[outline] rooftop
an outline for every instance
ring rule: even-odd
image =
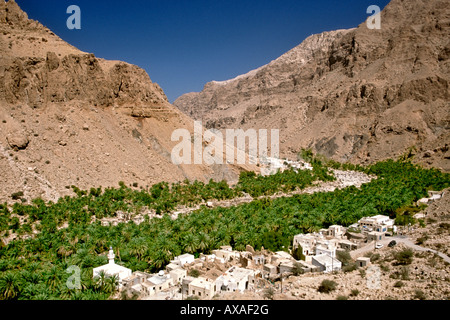
[[[192,286],[193,286],[201,288],[205,288],[209,290],[211,288],[212,282],[208,281],[208,279],[200,277],[199,278],[195,278],[190,284]]]
[[[153,276],[147,279],[147,281],[155,285],[158,285],[163,283],[167,281],[169,277],[165,276],[155,275],[157,276]]]
[[[323,264],[340,263],[341,263],[340,261],[334,258],[333,258],[326,254],[323,254],[315,256],[312,258],[314,259],[320,263]]]

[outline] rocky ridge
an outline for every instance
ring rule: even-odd
[[[208,83],[202,92],[184,95],[175,101],[174,105],[187,114],[198,120],[202,120],[208,128],[280,129],[280,154],[293,159],[302,148],[310,148],[319,153],[339,161],[366,164],[389,158],[398,157],[414,147],[417,160],[424,165],[437,167],[446,171],[450,170],[449,131],[450,17],[447,1],[437,0],[430,1],[418,0],[409,1],[393,0],[381,13],[381,30],[369,30],[365,22],[355,29],[335,31],[311,36],[300,45],[278,59],[258,69],[229,81]]]
[[[188,179],[205,181],[237,178],[242,166],[222,165],[213,166],[199,165],[174,165],[171,158],[171,152],[176,143],[171,141],[172,131],[184,128],[193,133],[193,121],[169,103],[166,96],[157,83],[152,82],[148,74],[142,68],[119,61],[109,61],[81,51],[65,42],[42,24],[29,19],[14,0],[7,1],[0,0],[0,185],[0,201],[10,201],[13,193],[24,192],[23,199],[28,200],[38,197],[54,201],[63,196],[71,194],[70,186],[75,185],[82,188],[118,186],[119,180],[142,187],[163,181],[173,182]]]

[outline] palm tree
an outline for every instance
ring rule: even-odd
[[[167,251],[160,250],[156,250],[158,251],[154,252],[154,256],[152,260],[153,266],[158,270],[159,270],[163,267],[169,262],[171,257],[169,255]]]
[[[193,233],[188,233],[183,239],[184,252],[191,253],[191,254],[197,251],[198,248],[197,239]]]
[[[148,248],[147,242],[145,238],[141,237],[139,238],[135,238],[131,240],[129,245],[130,247],[130,254],[134,255],[138,257],[138,260],[141,260],[142,256],[147,252]]]
[[[48,286],[52,291],[56,289],[61,283],[61,279],[62,277],[57,267],[52,267],[52,268],[47,275],[47,279],[46,282]]]
[[[106,284],[107,277],[108,277],[105,271],[103,270],[99,272],[99,273],[95,278],[95,283],[97,287],[98,288],[99,288],[101,292],[103,292]]]
[[[105,290],[109,293],[113,294],[117,291],[119,283],[119,279],[117,275],[112,276],[108,277],[107,277],[105,285]]]
[[[12,300],[17,299],[20,294],[20,284],[18,279],[15,273],[9,272],[8,272],[0,278],[0,297],[5,300]]]
[[[209,235],[203,232],[200,232],[197,236],[198,248],[204,253],[206,253],[208,251],[210,244],[210,240]]]

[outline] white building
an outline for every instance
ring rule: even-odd
[[[222,263],[225,263],[231,261],[238,261],[240,257],[240,253],[236,251],[233,251],[232,247],[230,246],[222,246],[217,250],[213,250],[212,253],[215,257],[217,259]]]
[[[221,291],[231,292],[238,291],[242,293],[249,288],[249,285],[254,285],[255,271],[247,269],[236,267],[232,267],[224,274],[217,278],[215,283],[216,285],[216,292],[223,292]]]
[[[106,275],[111,277],[113,276],[117,276],[119,281],[119,289],[121,289],[123,280],[131,276],[132,274],[132,270],[116,264],[115,263],[114,261],[115,255],[111,246],[109,253],[107,255],[109,262],[108,264],[93,269],[93,278],[99,277],[100,273],[103,271]]]
[[[318,255],[326,254],[327,255],[334,258],[336,257],[336,249],[335,247],[331,247],[331,248],[321,245],[317,245],[319,246],[316,246],[315,254]]]
[[[176,285],[177,285],[183,282],[182,281],[187,275],[187,271],[184,269],[175,269],[171,271],[170,270],[169,274],[172,279],[173,283]]]
[[[365,217],[359,220],[358,225],[359,223],[359,227],[363,230],[372,231],[383,232],[387,232],[389,228],[393,227],[395,221],[387,216],[381,215],[378,215],[370,217]]]
[[[323,255],[319,255],[312,257],[312,263],[313,265],[318,267],[320,271],[325,272],[339,271],[341,269],[342,265],[340,261],[325,254],[321,254]]]
[[[189,282],[188,287],[188,296],[197,296],[200,298],[207,298],[211,299],[214,295],[216,289],[215,286],[214,282],[212,280],[201,277],[197,278],[195,278]]]
[[[303,255],[307,256],[316,254],[315,253],[315,247],[316,241],[317,241],[315,236],[310,234],[301,234],[294,236],[293,243],[293,248],[295,249],[299,246],[301,246]]]
[[[174,259],[171,263],[178,264],[182,267],[186,264],[190,264],[194,262],[195,258],[194,255],[190,254],[184,254],[174,258],[176,259]]]

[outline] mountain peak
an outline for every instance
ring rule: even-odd
[[[389,158],[398,157],[413,145],[421,155],[434,153],[432,158],[427,156],[424,162],[450,171],[446,144],[450,134],[447,123],[450,75],[450,45],[448,41],[450,32],[448,0],[392,0],[381,13],[381,30],[369,29],[364,21],[355,29],[326,32],[306,38],[301,44],[267,65],[229,81],[213,82],[201,92],[181,96],[173,103],[182,111],[198,120],[202,120],[207,128],[224,129],[234,128],[251,129],[280,128],[280,152],[283,157],[294,157],[303,148],[308,148],[335,160],[366,164]]]
[[[20,7],[14,0],[4,1],[5,0],[0,0],[0,23],[5,23],[14,26],[22,26],[28,22],[28,16]]]

